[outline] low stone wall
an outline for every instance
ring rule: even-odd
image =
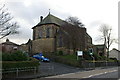
[[[88,68],[92,67],[90,68],[95,67],[103,67],[110,66],[108,67],[113,66],[118,66],[118,63],[116,62],[105,62],[101,61],[97,62],[99,61],[93,62],[86,62],[88,61],[82,63],[82,64],[84,68]]]

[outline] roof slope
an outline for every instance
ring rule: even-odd
[[[9,39],[8,39],[7,38],[6,42],[5,42],[1,44],[9,45],[13,45],[20,46],[17,44],[9,41]]]
[[[45,24],[55,24],[59,26],[63,25],[63,24],[66,22],[54,16],[49,13],[42,21],[38,23],[35,27],[38,26]]]

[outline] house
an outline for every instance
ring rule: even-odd
[[[120,51],[114,48],[109,52],[109,58],[117,58],[115,59],[120,60],[119,55],[120,55]]]
[[[6,42],[0,44],[1,49],[2,47],[1,51],[4,53],[11,53],[15,51],[19,50],[19,45],[10,41],[8,40],[10,39],[6,39]]]
[[[27,53],[32,53],[30,52],[31,50],[31,45],[32,41],[31,43],[32,40],[30,38],[26,44],[21,44],[20,46],[20,50]]]
[[[44,19],[41,15],[40,20],[40,22],[32,28],[33,30],[33,40],[27,42],[29,43],[22,45],[24,48],[26,45],[27,49],[26,52],[30,53],[31,55],[36,53],[43,52],[50,53],[58,51],[63,51],[65,53],[71,54],[75,51],[77,50],[81,50],[84,51],[93,46],[92,42],[92,38],[90,36],[87,32],[87,29],[84,27],[75,26],[66,22],[67,21],[62,20],[59,18],[49,13]]]
[[[107,56],[106,49],[105,45],[104,44],[100,44],[98,45],[94,45],[93,50],[94,48],[94,53],[96,53],[100,56]]]

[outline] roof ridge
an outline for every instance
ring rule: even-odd
[[[65,21],[51,14],[48,14],[44,19],[35,26],[32,28],[32,29],[37,26],[39,26],[45,24],[55,24],[59,26],[63,25],[64,22]]]
[[[9,44],[20,45],[13,42],[9,41],[10,42],[4,42],[1,44]]]

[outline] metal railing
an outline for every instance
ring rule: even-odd
[[[0,74],[3,73],[1,74],[10,73],[16,73],[16,77],[18,77],[19,73],[19,72],[23,72],[26,71],[24,72],[29,71],[34,71],[34,75],[35,73],[36,75],[37,67],[24,67],[20,68],[12,68],[4,69],[0,69]]]

